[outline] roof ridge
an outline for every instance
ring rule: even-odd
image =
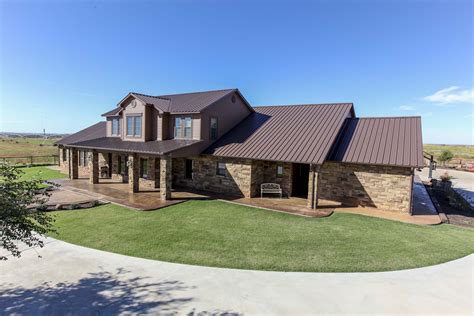
[[[181,95],[194,94],[198,94],[214,92],[229,91],[235,91],[238,89],[236,88],[233,88],[229,89],[224,89],[212,90],[204,91],[190,92],[182,93],[166,94],[158,96],[155,97],[166,96],[172,96]]]
[[[407,118],[421,118],[421,115],[414,115],[410,116],[388,116],[370,117],[359,117],[349,118],[352,119],[390,119]]]
[[[353,105],[353,103],[351,102],[344,102],[340,103],[318,103],[300,104],[289,104],[283,105],[285,104],[279,105],[261,105],[253,106],[254,108],[273,107],[290,107],[309,106],[317,106],[336,105]]]

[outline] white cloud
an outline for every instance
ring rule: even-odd
[[[415,107],[407,105],[403,105],[399,107],[400,110],[405,111],[411,111],[415,110]]]
[[[474,88],[469,89],[461,90],[461,88],[457,86],[451,86],[451,87],[440,90],[431,95],[424,97],[423,100],[443,105],[447,104],[458,103],[474,103]]]

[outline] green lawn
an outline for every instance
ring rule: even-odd
[[[111,204],[100,206],[91,209],[55,212],[57,232],[51,236],[71,243],[127,255],[173,262],[220,267],[264,270],[329,272],[336,271],[380,271],[412,268],[436,264],[459,258],[474,252],[474,230],[464,229],[448,225],[425,227],[351,214],[336,213],[326,218],[305,218],[217,201],[190,201],[156,211],[148,212],[135,211]]]
[[[26,180],[30,180],[34,178],[36,179],[40,179],[44,181],[54,179],[65,178],[68,176],[67,175],[60,172],[59,171],[50,169],[46,167],[23,167],[18,169],[22,171],[21,179]],[[39,187],[42,188],[46,187],[48,186],[44,184]]]

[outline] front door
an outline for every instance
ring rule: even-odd
[[[292,196],[299,197],[303,197],[307,198],[308,191],[309,169],[309,164],[293,164],[292,183]]]

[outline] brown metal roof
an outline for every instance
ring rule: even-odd
[[[175,139],[160,141],[150,141],[144,142],[128,141],[124,141],[116,137],[103,137],[101,138],[71,144],[72,147],[92,149],[117,151],[124,152],[139,153],[161,155],[169,153],[201,142],[200,140],[181,140]]]
[[[115,116],[119,114],[123,109],[124,108],[118,107],[114,109],[102,114],[101,116],[107,117],[110,116]]]
[[[176,140],[154,141],[140,142],[128,141],[124,141],[117,137],[106,137],[106,122],[100,122],[89,127],[74,134],[68,136],[56,142],[56,144],[80,148],[97,149],[128,152],[144,153],[149,154],[155,154],[159,155],[168,153],[202,142],[198,140]]]
[[[85,141],[102,137],[106,137],[106,122],[99,122],[95,124],[84,129],[80,131],[65,137],[56,142],[55,144],[62,145],[67,145],[75,143],[81,141]]]
[[[347,119],[338,142],[335,145],[330,155],[329,160],[351,163],[372,164],[414,167],[423,167],[421,121],[421,117],[392,117],[390,118],[355,118]]]
[[[242,158],[305,163],[323,164],[346,118],[353,115],[353,103],[343,103],[341,104],[325,104],[258,107],[254,108],[256,112],[249,116],[205,151],[205,153],[216,156]]]

